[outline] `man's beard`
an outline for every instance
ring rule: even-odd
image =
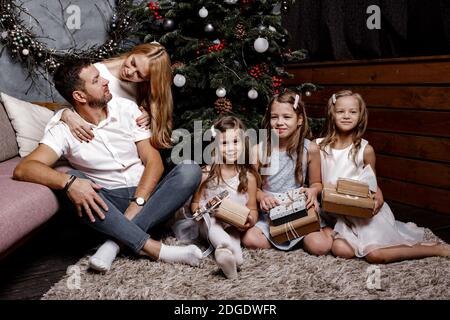
[[[112,96],[110,92],[107,96],[102,96],[104,97],[99,99],[95,98],[89,94],[87,94],[87,99],[88,105],[92,108],[97,108],[101,109],[105,107],[106,107],[107,103],[112,99]]]

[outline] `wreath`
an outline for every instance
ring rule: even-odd
[[[26,67],[34,84],[36,76],[41,76],[49,82],[48,75],[52,73],[63,61],[69,58],[87,58],[96,61],[116,55],[123,51],[123,42],[139,27],[133,16],[133,7],[132,0],[116,0],[113,11],[112,20],[109,25],[107,40],[103,44],[92,46],[84,50],[75,48],[60,50],[50,47],[39,39],[43,37],[38,37],[31,28],[25,26],[21,17],[28,16],[35,21],[40,26],[39,22],[34,18],[22,4],[18,4],[10,0],[0,0],[0,41],[2,48],[0,52],[0,57],[7,48],[14,61],[20,62]],[[60,1],[61,10],[63,10],[63,6]]]

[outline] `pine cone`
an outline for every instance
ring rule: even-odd
[[[226,97],[222,97],[217,99],[214,104],[216,111],[220,114],[228,113],[232,111],[232,105],[231,101],[227,98]]]
[[[244,40],[244,39],[246,35],[246,30],[245,26],[241,23],[238,23],[235,28],[235,37],[239,40]]]

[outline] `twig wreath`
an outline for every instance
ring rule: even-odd
[[[128,38],[136,30],[137,26],[130,10],[132,7],[132,0],[116,0],[113,11],[112,20],[109,25],[108,36],[106,40],[103,44],[92,46],[86,49],[78,49],[75,45],[69,49],[61,50],[51,48],[45,43],[40,40],[43,37],[38,37],[31,28],[24,25],[23,17],[26,16],[35,21],[42,31],[40,23],[29,12],[23,5],[11,0],[0,0],[0,42],[1,44],[0,57],[6,48],[13,60],[22,64],[27,70],[32,81],[32,85],[37,82],[37,77],[42,77],[49,82],[49,76],[65,59],[72,58],[88,58],[96,61],[113,56],[123,51],[122,42]],[[64,15],[64,8],[60,0],[59,1],[63,17]],[[65,23],[62,24],[67,28]]]

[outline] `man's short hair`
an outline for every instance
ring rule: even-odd
[[[92,64],[91,60],[87,59],[71,59],[67,60],[57,68],[54,74],[53,78],[55,87],[62,97],[72,104],[74,104],[72,93],[77,90],[83,90],[85,85],[84,81],[80,78],[80,74],[82,70]]]

